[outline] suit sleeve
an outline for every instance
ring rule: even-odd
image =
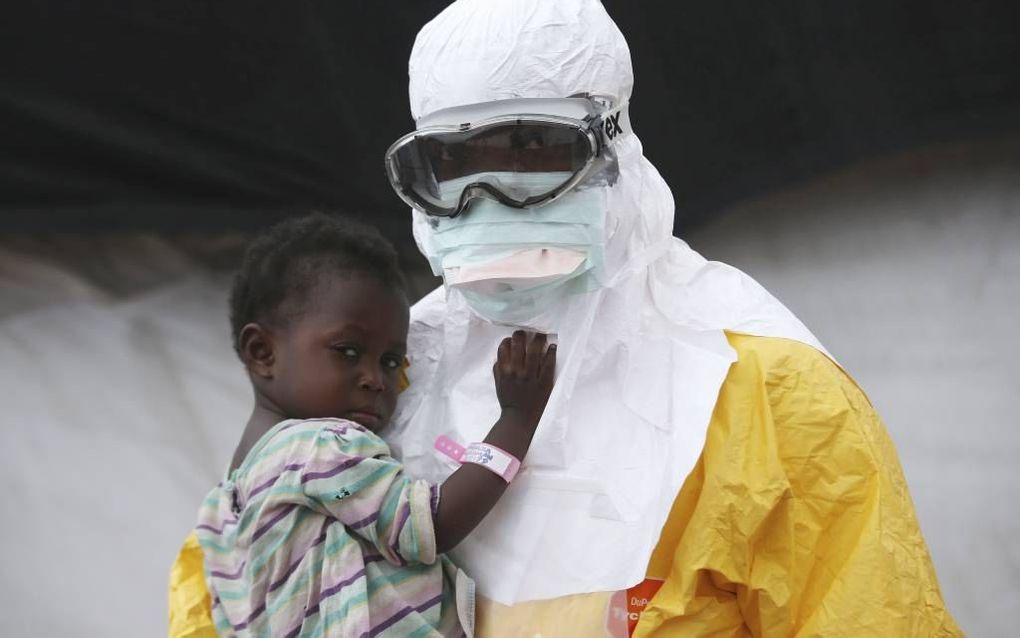
[[[882,423],[863,393],[839,367],[810,347],[772,338],[738,350],[740,356],[720,394],[701,459],[680,493],[648,572],[659,571],[666,580],[640,619],[635,636],[711,635],[718,636],[962,636],[945,607],[895,449]]]

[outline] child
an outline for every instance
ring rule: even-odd
[[[249,246],[231,295],[231,321],[235,346],[252,382],[256,402],[225,480],[210,492],[201,508],[196,531],[205,557],[205,574],[220,635],[317,636],[461,636],[472,631],[473,591],[443,553],[457,545],[495,505],[527,450],[552,388],[556,349],[540,334],[530,340],[519,330],[500,344],[493,370],[502,413],[482,444],[471,445],[461,467],[440,486],[407,478],[377,433],[385,427],[395,407],[404,360],[409,308],[394,249],[376,232],[351,222],[316,215],[280,223]]]

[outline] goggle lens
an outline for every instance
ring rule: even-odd
[[[461,193],[442,193],[441,183],[481,173],[564,173],[572,177],[585,168],[594,156],[593,143],[581,128],[554,124],[506,122],[464,131],[430,132],[417,135],[395,150],[389,158],[391,175],[396,185],[427,213],[446,216],[456,214]],[[517,204],[525,204],[548,194],[516,191],[511,197]]]

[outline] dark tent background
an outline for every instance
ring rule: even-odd
[[[3,68],[0,74],[0,228],[7,231],[208,230],[250,228],[292,211],[320,208],[365,214],[396,237],[408,237],[407,209],[389,190],[380,163],[388,143],[411,128],[406,95],[406,61],[417,29],[447,4],[431,0],[399,3],[239,0],[166,2],[151,0],[84,2],[35,0],[8,5],[0,31]],[[1004,1],[955,2],[936,1],[824,3],[791,1],[687,3],[606,1],[606,5],[630,41],[636,74],[632,118],[649,156],[670,183],[678,204],[678,232],[735,200],[805,178],[857,158],[926,142],[989,134],[1016,127],[1020,103],[1020,53],[1015,4]]]

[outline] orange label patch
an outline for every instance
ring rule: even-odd
[[[652,598],[662,586],[663,580],[650,578],[627,590],[616,592],[610,599],[606,625],[608,635],[614,638],[628,638],[632,636],[641,613],[645,609]]]

